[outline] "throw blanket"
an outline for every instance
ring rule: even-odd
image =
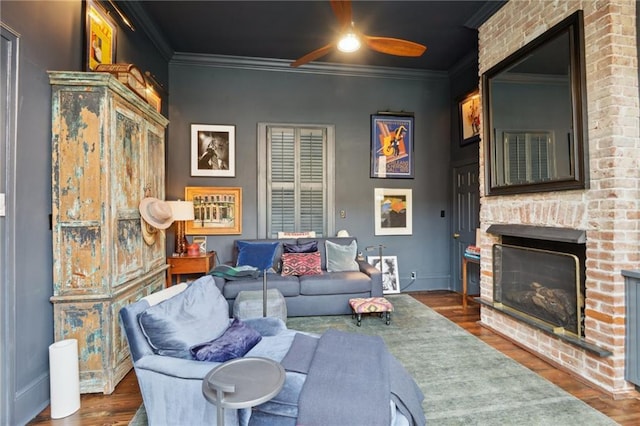
[[[426,421],[421,404],[424,396],[414,381],[397,359],[390,354],[384,342],[380,337],[341,332],[336,330],[328,330],[319,339],[301,334],[297,334],[288,353],[282,361],[282,365],[286,370],[306,373],[307,377],[298,401],[298,425],[306,426],[336,424],[360,424],[387,426],[391,423],[390,410],[390,400],[394,401],[400,411],[412,425],[425,425]]]
[[[212,270],[210,274],[214,276],[222,277],[228,280],[237,280],[249,278],[257,278],[262,273],[257,268],[250,266],[239,266],[235,267],[227,265],[218,265]]]

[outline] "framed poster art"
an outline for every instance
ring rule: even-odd
[[[220,187],[185,187],[185,199],[194,203],[194,221],[186,221],[186,234],[191,235],[237,235],[242,233],[242,188]]]
[[[380,114],[371,115],[371,153],[370,178],[414,178],[414,117],[408,115]]]
[[[99,64],[112,64],[115,62],[116,44],[116,25],[109,15],[93,0],[86,0],[83,2],[85,10],[85,47],[84,54],[86,71],[94,71]]]
[[[412,235],[412,189],[379,188],[375,188],[374,201],[375,235]]]
[[[480,141],[480,99],[478,90],[466,95],[459,103],[459,111],[460,133],[461,137],[460,144],[462,146]]]
[[[367,256],[367,262],[375,267],[382,272],[383,294],[400,293],[400,286],[398,266],[397,256],[374,256]]]
[[[231,125],[213,125],[191,124],[191,176],[222,177],[235,177],[235,126]]]

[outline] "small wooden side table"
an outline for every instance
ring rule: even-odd
[[[171,256],[166,259],[169,266],[167,273],[166,286],[169,287],[173,285],[173,277],[176,276],[176,283],[180,282],[181,275],[196,274],[205,274],[212,270],[215,266],[215,251],[211,251],[203,255],[195,256]]]
[[[467,267],[469,262],[477,264],[480,264],[480,259],[477,257],[463,255],[462,260],[462,283],[463,287],[462,292],[462,302],[463,308],[465,311],[467,307],[468,289],[468,278]]]

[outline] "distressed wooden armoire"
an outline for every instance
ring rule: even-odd
[[[145,194],[161,199],[165,198],[165,129],[169,121],[111,74],[91,72],[49,72],[52,91],[52,202],[53,280],[54,340],[77,339],[78,343],[81,393],[103,392],[109,394],[131,368],[128,346],[120,328],[118,316],[120,308],[163,287],[165,281],[166,257],[164,232],[157,233],[153,240],[145,242],[138,207]]]

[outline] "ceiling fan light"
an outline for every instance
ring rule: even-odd
[[[352,32],[349,32],[343,36],[339,41],[337,45],[338,50],[343,52],[348,53],[356,51],[361,47],[361,43],[358,37]]]

